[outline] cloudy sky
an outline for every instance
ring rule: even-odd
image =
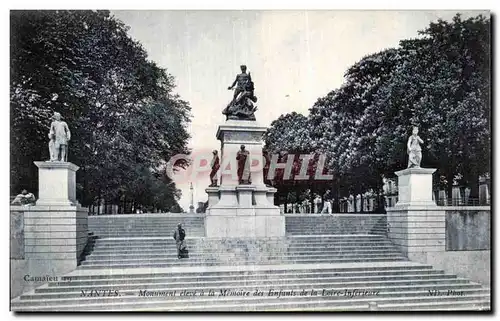
[[[345,70],[364,56],[388,48],[397,47],[400,40],[417,37],[417,31],[425,28],[431,22],[441,18],[449,21],[458,11],[113,11],[114,15],[130,27],[129,34],[143,45],[152,60],[172,74],[176,78],[177,93],[191,105],[193,118],[189,129],[192,136],[190,147],[195,151],[221,148],[215,137],[216,129],[225,119],[221,112],[233,95],[227,89],[239,71],[239,65],[246,63],[254,81],[259,110],[256,114],[257,121],[265,127],[282,114],[294,111],[307,115],[309,109],[316,100],[342,84]],[[193,181],[195,202],[207,200],[204,190],[209,182],[208,176],[201,180]],[[180,203],[187,211],[189,204],[189,182],[177,184],[184,194]],[[478,15],[484,11],[461,12],[465,17]]]

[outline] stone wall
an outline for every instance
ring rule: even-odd
[[[427,206],[426,207],[392,208],[387,210],[388,230],[388,235],[391,240],[410,260],[426,264],[430,264],[435,268],[478,282],[486,286],[490,285],[490,206],[461,207]]]
[[[24,235],[24,211],[11,211],[10,214],[10,259],[24,259],[25,254],[25,250],[24,246],[25,242]]]
[[[11,206],[11,257],[10,261],[11,275],[11,299],[47,282],[52,278],[58,277],[76,269],[80,256],[84,249],[88,239],[87,218],[87,209],[79,206]]]
[[[476,250],[489,250],[491,246],[490,241],[490,210],[479,210],[474,207],[460,208],[462,207],[452,208],[448,207],[446,211],[446,250],[449,251]]]

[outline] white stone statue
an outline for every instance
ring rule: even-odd
[[[409,156],[408,163],[408,168],[420,168],[420,164],[422,159],[422,154],[421,149],[422,151],[420,144],[423,144],[424,142],[418,135],[418,127],[413,127],[412,135],[409,138],[407,144],[407,151]]]
[[[68,141],[71,139],[71,133],[65,121],[61,121],[61,116],[59,112],[55,112],[53,116],[53,122],[51,123],[50,130],[48,135],[50,140],[49,145],[50,161],[59,161],[66,162],[67,160]]]

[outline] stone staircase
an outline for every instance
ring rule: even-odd
[[[344,234],[360,234],[383,235],[387,234],[387,220],[385,214],[362,214],[340,213],[338,214],[289,214],[285,215],[286,221],[286,234],[291,235]]]
[[[17,311],[279,311],[307,310],[344,311],[389,310],[397,311],[418,310],[490,310],[490,291],[478,284],[423,264],[408,261],[392,244],[383,233],[385,217],[362,215],[347,217],[321,215],[308,217],[293,215],[286,216],[287,236],[282,238],[239,238],[219,239],[202,237],[203,220],[194,216],[185,217],[183,222],[188,234],[187,242],[190,249],[190,259],[176,259],[175,244],[171,234],[181,217],[167,217],[160,214],[141,214],[145,217],[125,216],[89,217],[89,230],[95,232],[95,243],[77,269],[56,281],[46,284],[11,301],[11,309]],[[151,232],[164,232],[162,236],[151,237]],[[123,231],[134,232],[131,237]],[[371,234],[366,231],[381,232]]]
[[[107,237],[171,237],[172,234],[178,223],[182,223],[189,231],[190,236],[205,236],[204,223],[204,216],[201,214],[178,214],[166,213],[164,214],[134,214],[110,215],[88,216],[88,225],[89,231],[102,238]]]
[[[406,260],[387,239],[382,236],[370,235],[356,235],[334,236],[316,236],[273,238],[251,239],[240,238],[226,239],[186,238],[190,251],[190,259],[177,260],[175,242],[172,238],[162,239],[157,238],[121,239],[98,239],[91,254],[81,264],[82,269],[124,268],[133,267],[155,267],[196,266],[202,264],[206,266],[234,264],[244,265],[261,264],[284,264],[366,262],[397,261]]]

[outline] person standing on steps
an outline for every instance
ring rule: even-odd
[[[323,210],[322,208],[321,214],[325,213],[332,214],[332,208],[331,203],[332,199],[332,195],[330,190],[327,190],[323,197],[324,203]]]
[[[186,234],[184,228],[183,230],[182,225],[180,222],[177,226],[177,228],[174,232],[173,237],[174,238],[176,242],[177,252],[178,259],[184,258],[188,258],[188,251],[185,239]]]

